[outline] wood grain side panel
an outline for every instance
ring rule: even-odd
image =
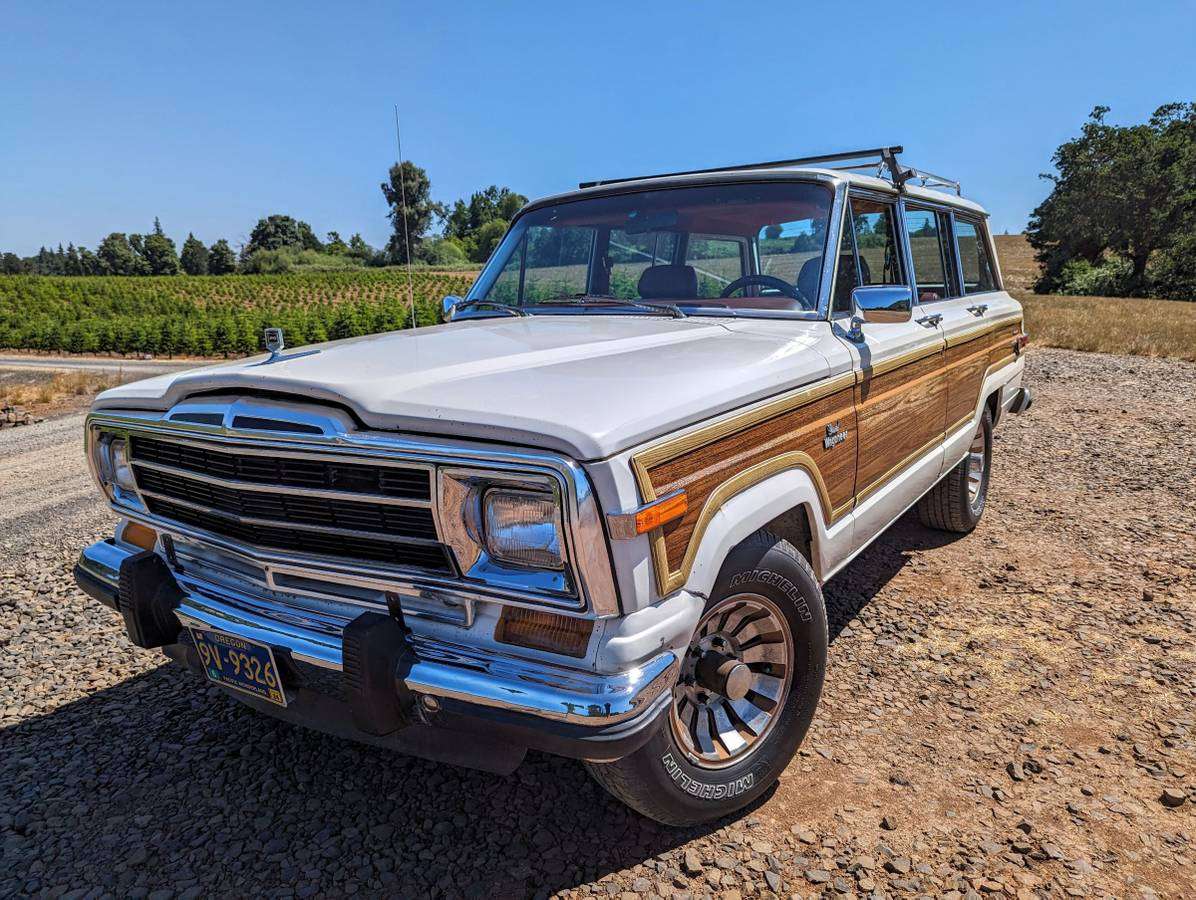
[[[1016,323],[1004,327],[993,333],[993,342],[990,349],[990,364],[997,364],[1007,357],[1013,351],[1013,343],[1021,332],[1021,323]]]
[[[943,374],[944,352],[938,351],[919,360],[876,377],[865,376],[856,388],[859,441],[858,453],[859,465],[856,482],[857,497],[861,497],[877,487],[891,474],[892,470],[935,439],[941,440],[945,423],[945,398],[946,386]]]
[[[979,400],[979,395],[990,360],[993,341],[991,335],[984,335],[962,344],[950,347],[946,352],[946,368],[947,406],[946,421],[949,427],[974,413]]]
[[[980,395],[987,373],[1010,357],[1014,342],[1021,329],[1020,321],[1001,325],[989,331],[950,345],[946,352],[947,410],[946,417],[948,432],[973,416],[981,399]]]
[[[834,393],[712,441],[649,468],[647,473],[656,496],[682,489],[687,493],[689,508],[685,516],[663,527],[663,545],[669,573],[682,570],[691,544],[701,537],[694,534],[714,493],[745,472],[758,471],[763,477],[767,464],[774,459],[809,469],[816,482],[821,481],[829,502],[826,513],[850,503],[853,494],[857,431],[854,414],[853,388],[848,386]],[[824,446],[827,425],[834,423],[846,431],[846,439],[829,448]],[[740,491],[754,482],[749,478],[739,487]]]

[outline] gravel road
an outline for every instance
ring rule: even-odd
[[[990,506],[977,532],[957,540],[921,529],[908,515],[826,587],[833,637],[823,706],[805,744],[775,791],[748,813],[705,829],[669,830],[639,818],[611,800],[572,762],[534,754],[507,779],[438,766],[343,742],[262,718],[126,642],[114,616],[75,589],[68,573],[78,548],[110,528],[80,459],[79,416],[0,434],[0,895],[185,898],[213,895],[703,896],[1188,897],[1196,895],[1196,403],[1196,366],[1172,361],[1036,350],[1028,358],[1037,401],[1030,413],[999,426]]]
[[[69,371],[78,370],[102,372],[142,373],[146,377],[157,374],[191,368],[205,364],[204,361],[159,360],[155,359],[146,360],[103,357],[44,356],[24,355],[0,355],[0,368],[12,368],[64,370]]]

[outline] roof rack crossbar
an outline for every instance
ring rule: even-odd
[[[959,181],[951,179],[928,172],[914,168],[908,168],[907,170],[909,179],[917,179],[925,187],[943,187],[953,189],[958,196],[962,196],[961,185]]]
[[[808,165],[814,165],[841,171],[875,171],[876,177],[886,177],[900,190],[908,181],[915,180],[925,187],[950,189],[962,197],[961,182],[901,164],[895,158],[904,151],[902,145],[889,146],[782,160],[735,165],[622,178],[598,180],[579,183],[581,189],[651,179],[688,175],[711,174],[752,169],[762,169]],[[839,166],[827,164],[845,163]]]
[[[711,174],[749,169],[776,168],[803,165],[814,165],[863,159],[873,157],[874,161],[862,162],[857,165],[837,168],[870,168],[874,166],[889,167],[893,177],[897,177],[896,155],[904,151],[901,146],[883,147],[782,160],[734,165],[640,176],[598,180],[579,183],[579,189],[650,179],[688,175]]]

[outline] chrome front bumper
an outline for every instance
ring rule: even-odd
[[[666,650],[644,664],[610,675],[481,652],[472,648],[414,636],[409,640],[416,659],[403,681],[424,707],[437,708],[441,703],[427,703],[423,697],[514,714],[534,727],[537,720],[547,727],[566,725],[598,730],[627,723],[659,709],[673,686],[678,670],[676,655]],[[262,615],[262,601],[252,604],[225,589],[183,578],[178,580],[184,597],[173,612],[183,625],[210,628],[271,646],[296,662],[340,673],[343,667],[342,635],[339,629],[315,630],[279,608],[276,615]],[[120,569],[123,561],[138,551],[104,540],[84,549],[76,567],[76,580],[89,595],[114,609],[118,608]]]

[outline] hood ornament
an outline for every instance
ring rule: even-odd
[[[277,358],[285,347],[284,333],[282,328],[274,327],[265,327],[264,334],[265,347],[270,353],[271,361]]]

